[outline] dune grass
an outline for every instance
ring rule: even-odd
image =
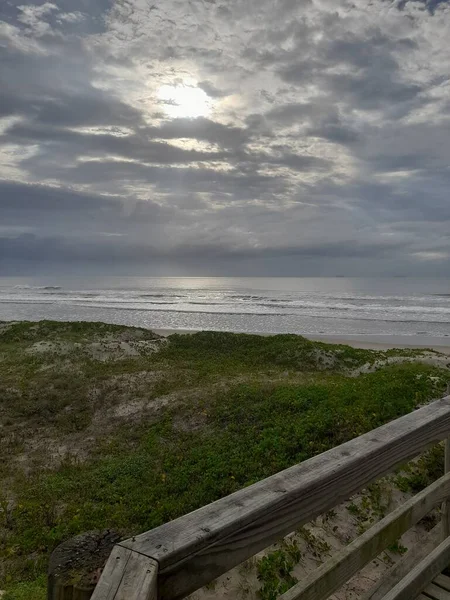
[[[323,344],[288,335],[265,337],[205,332],[190,336],[173,335],[150,352],[142,344],[138,355],[125,356],[111,348],[111,339],[155,343],[155,335],[143,330],[98,324],[21,324],[0,330],[0,397],[1,437],[0,548],[0,589],[8,590],[7,600],[43,598],[43,580],[49,553],[63,540],[86,530],[112,528],[127,536],[148,530],[339,444],[410,411],[418,405],[441,395],[449,372],[433,366],[413,363],[391,365],[354,378],[350,370],[386,357],[384,353]],[[129,402],[145,403],[147,409],[124,417],[106,416]],[[45,352],[33,353],[31,345],[42,341],[71,343],[62,354],[51,347]],[[94,360],[89,353],[90,344],[101,341],[111,354],[106,360]],[[66,450],[56,461],[51,452],[56,443]]]

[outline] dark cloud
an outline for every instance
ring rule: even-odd
[[[167,139],[172,139],[187,138],[210,142],[225,148],[236,148],[242,146],[249,141],[249,132],[244,128],[223,124],[204,117],[196,118],[177,118],[164,123],[157,127],[149,127],[145,130],[151,137]]]
[[[256,197],[267,192],[283,191],[285,184],[282,177],[277,177],[261,174],[253,170],[246,171],[232,170],[222,171],[200,166],[195,168],[164,166],[152,166],[136,162],[124,161],[88,161],[71,168],[61,169],[61,175],[73,184],[88,183],[100,183],[104,181],[112,181],[117,182],[130,181],[141,182],[155,186],[159,191],[176,192],[180,196],[193,191],[209,193],[214,197],[215,193],[224,192],[229,194],[229,201],[239,200],[243,198]]]
[[[274,156],[260,155],[256,158],[257,162],[265,164],[280,165],[289,167],[296,171],[302,171],[306,172],[311,171],[319,171],[330,167],[332,161],[312,155],[301,155],[285,152],[278,155],[280,156]],[[277,150],[281,150],[279,146]]]
[[[351,126],[345,126],[339,123],[331,123],[322,124],[316,127],[309,128],[307,132],[309,136],[323,138],[337,144],[345,145],[354,143],[360,140],[360,134],[353,130]]]
[[[77,96],[76,92],[69,95],[60,94],[57,99],[37,99],[33,103],[33,108],[35,112],[34,120],[42,125],[71,127],[97,125],[111,125],[136,126],[141,123],[142,115],[135,109],[128,105],[101,91],[91,89],[82,96]]]
[[[375,72],[371,70],[361,75],[334,75],[329,77],[326,84],[332,92],[341,98],[345,98],[348,103],[354,103],[359,109],[366,110],[377,110],[386,106],[389,108],[396,105],[414,100],[422,90],[421,86],[415,84],[403,83],[391,77],[384,72]]]
[[[205,80],[198,83],[197,86],[205,92],[209,97],[214,98],[221,98],[225,97],[229,95],[229,93],[225,91],[219,89],[210,82]]]
[[[69,238],[51,237],[43,238],[31,233],[26,233],[16,236],[0,237],[0,256],[7,256],[12,260],[19,261],[31,259],[44,262],[51,259],[63,263],[98,261],[102,263],[112,263],[119,261],[123,263],[145,264],[148,260],[161,259],[175,259],[185,262],[207,261],[213,259],[262,259],[269,257],[325,258],[332,256],[336,258],[354,257],[356,252],[359,257],[381,257],[391,254],[394,249],[398,248],[399,244],[375,244],[353,243],[346,241],[342,243],[279,247],[253,248],[230,247],[229,245],[193,243],[178,245],[166,250],[148,244],[136,243],[135,241],[106,238],[102,241],[84,240],[81,244]]]
[[[0,180],[0,212],[2,216],[1,226],[17,228],[24,225],[27,230],[53,232],[55,225],[70,236],[75,230],[80,234],[89,231],[98,231],[123,233],[137,225],[159,225],[169,221],[174,215],[174,210],[167,206],[162,206],[148,198],[127,202],[122,198],[113,195],[82,193],[66,187],[52,187],[39,185],[21,184]]]
[[[3,216],[8,211],[32,211],[45,212],[64,211],[73,212],[115,208],[123,205],[122,201],[113,198],[100,196],[101,195],[84,194],[73,190],[67,189],[54,188],[47,186],[23,184],[9,181],[0,181],[0,210]]]
[[[92,156],[111,155],[144,161],[149,163],[154,162],[162,164],[175,164],[202,161],[223,160],[228,155],[224,152],[212,152],[183,149],[168,143],[153,141],[143,134],[134,134],[126,136],[111,134],[95,134],[81,133],[63,128],[36,126],[32,124],[17,124],[8,129],[5,136],[9,141],[22,144],[28,144],[34,142],[39,142],[43,144],[43,150],[46,151],[46,146],[51,145],[67,148],[67,152],[77,156]]]
[[[364,69],[370,72],[377,71],[381,71],[387,73],[397,72],[399,67],[398,62],[392,53],[396,50],[409,51],[414,49],[418,46],[413,40],[406,38],[393,40],[379,31],[374,31],[370,37],[361,39],[350,33],[348,37],[334,40],[330,40],[325,52],[325,59],[328,64],[339,63],[349,64],[359,69]]]
[[[425,272],[419,256],[449,256],[450,114],[448,97],[450,74],[450,3],[438,0],[407,1],[319,0],[276,2],[262,0],[250,10],[245,2],[167,2],[155,4],[133,0],[69,1],[20,0],[0,5],[0,259],[4,271],[12,263],[99,265],[113,269],[115,265],[182,264],[183,271],[240,272],[257,264],[257,274],[298,272],[303,264],[310,274],[348,265],[359,275],[407,265],[411,272]]]
[[[334,99],[344,100],[353,107],[364,110],[375,110],[386,105],[393,106],[413,100],[422,90],[422,86],[406,80],[402,81],[398,60],[395,54],[411,52],[417,45],[414,40],[404,38],[393,40],[376,30],[368,35],[360,37],[348,32],[344,38],[332,39],[325,39],[319,47],[315,58],[307,60],[301,58],[287,64],[280,69],[280,76],[287,82],[305,86],[312,80],[331,92]],[[349,67],[343,72],[337,72],[333,67]]]
[[[288,103],[290,104],[280,105],[273,108],[266,114],[267,119],[284,124],[291,125],[303,120],[311,118],[315,111],[314,109],[314,105],[310,103]]]
[[[0,116],[25,116],[32,117],[33,123],[51,127],[58,127],[99,126],[103,125],[138,126],[142,118],[141,114],[131,107],[101,92],[90,90],[79,96],[75,92],[70,94],[62,92],[55,98],[42,96],[38,93],[35,97],[21,98],[7,92],[0,98]]]

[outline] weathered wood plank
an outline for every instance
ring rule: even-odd
[[[113,600],[157,600],[157,582],[158,564],[154,560],[139,554],[132,552],[127,564],[123,577],[116,594]]]
[[[356,573],[409,529],[445,498],[449,495],[450,485],[450,473],[448,473],[389,514],[310,574],[278,598],[281,600],[324,600],[336,591]]]
[[[450,591],[450,579],[449,577],[442,574],[440,574],[432,581],[444,589],[448,591]]]
[[[115,595],[125,572],[126,566],[133,551],[119,546],[115,546],[112,551],[110,556],[104,568],[101,576],[93,594],[92,600],[114,600]]]
[[[443,502],[442,508],[442,516],[443,530],[442,532],[443,536],[443,540],[450,535],[450,497]],[[450,472],[450,436],[445,440],[444,453],[444,473]],[[450,382],[447,386],[447,394],[450,394]]]
[[[176,600],[194,591],[274,542],[304,523],[335,506],[378,477],[418,454],[426,446],[447,436],[450,429],[450,397],[446,397],[320,455],[286,470],[151,531],[121,543],[123,547],[131,549],[155,559],[159,564],[159,591],[161,600]]]
[[[117,545],[113,550],[99,580],[91,600],[157,600],[157,582],[158,564],[154,560]]]
[[[450,499],[447,498],[444,502],[442,508],[443,537],[443,540],[450,535]],[[448,473],[450,470],[450,436],[445,440],[444,463],[444,473]]]
[[[424,593],[429,596],[434,600],[450,600],[450,593],[443,589],[433,583],[431,583],[425,588]]]
[[[433,549],[437,547],[442,540],[442,524],[440,521],[427,535],[425,539],[418,544],[409,549],[399,562],[393,565],[369,591],[363,596],[362,600],[380,600],[406,575],[412,570],[414,566],[424,559]]]
[[[417,597],[427,586],[450,562],[450,537],[447,538],[424,559],[387,594],[383,600],[410,600]]]

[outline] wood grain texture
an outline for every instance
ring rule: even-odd
[[[157,582],[158,564],[154,560],[117,545],[113,550],[100,578],[91,600],[157,600]]]
[[[447,474],[413,497],[385,517],[347,546],[333,556],[322,565],[285,593],[278,600],[324,600],[337,590],[369,562],[407,531],[445,498],[450,494],[450,473]]]
[[[139,554],[132,552],[130,557],[127,563],[125,571],[116,594],[113,600],[157,600],[157,582],[158,564],[154,560]]]
[[[450,600],[450,593],[438,586],[432,583],[425,588],[424,593],[434,600]]]
[[[446,499],[443,503],[442,508],[443,540],[450,535],[450,500]],[[445,441],[444,466],[444,473],[450,472],[450,436]]]
[[[159,592],[161,600],[175,600],[184,597],[268,546],[293,530],[343,501],[369,483],[403,462],[415,456],[427,446],[447,436],[450,429],[450,397],[446,397],[324,453],[288,469],[151,531],[119,544],[124,547],[153,558],[159,563]]]
[[[427,535],[420,543],[412,547],[402,558],[399,562],[393,565],[367,593],[363,596],[361,600],[382,600],[386,593],[390,590],[421,561],[433,550],[437,547],[442,540],[442,524],[440,521]]]
[[[113,600],[125,572],[125,569],[132,552],[129,550],[120,546],[115,546],[112,551],[110,556],[104,568],[101,576],[92,597],[92,600]]]
[[[386,595],[383,600],[410,600],[416,598],[427,586],[450,562],[450,538],[447,538],[425,558]]]
[[[450,591],[450,579],[449,577],[442,574],[440,574],[432,581],[444,589],[448,591]]]

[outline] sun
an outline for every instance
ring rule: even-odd
[[[197,87],[189,85],[164,85],[159,88],[157,94],[159,99],[164,108],[165,112],[171,117],[176,118],[181,117],[190,118],[194,118],[208,115],[211,109],[211,102],[209,96],[201,89]]]

